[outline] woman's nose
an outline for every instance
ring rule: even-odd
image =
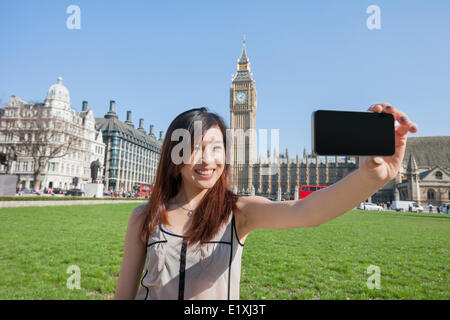
[[[206,164],[215,162],[214,161],[214,158],[212,153],[210,149],[209,151],[210,148],[205,148],[202,153],[202,162]]]

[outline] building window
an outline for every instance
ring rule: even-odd
[[[443,179],[443,175],[442,172],[438,171],[437,171],[435,175],[436,179],[438,179],[442,180]]]
[[[429,189],[427,193],[427,199],[430,200],[434,200],[435,198],[435,193],[433,189]]]

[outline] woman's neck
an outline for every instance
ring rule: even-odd
[[[173,199],[174,203],[182,205],[192,209],[196,208],[200,203],[208,190],[209,189],[204,189],[190,188],[182,184],[182,185],[178,193]]]

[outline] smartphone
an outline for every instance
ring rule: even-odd
[[[312,133],[312,151],[314,155],[357,156],[392,156],[395,152],[395,120],[393,114],[370,112],[336,111],[332,110],[318,110],[313,112],[311,117],[312,123],[311,127]]]

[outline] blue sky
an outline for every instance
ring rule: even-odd
[[[221,115],[229,125],[229,87],[242,47],[242,36],[246,35],[247,50],[258,93],[257,129],[280,129],[280,149],[289,148],[289,156],[302,155],[304,147],[311,150],[310,115],[316,109],[365,111],[372,103],[387,101],[406,112],[420,129],[414,136],[448,135],[450,112],[450,1],[357,0],[351,1],[232,1],[76,1],[19,1],[1,0],[0,5],[0,106],[4,106],[11,95],[16,95],[27,101],[43,101],[50,86],[61,75],[71,94],[72,108],[80,110],[82,101],[87,100],[96,117],[102,117],[108,110],[110,100],[115,100],[118,117],[125,120],[127,110],[132,110],[132,119],[135,124],[144,117],[146,130],[153,123],[156,131],[165,131],[174,117],[188,108],[205,106]],[[67,7],[73,4],[81,8],[81,30],[70,30],[66,27]],[[369,5],[378,5],[381,11],[381,30],[369,30],[365,24],[369,16],[365,11]]]

